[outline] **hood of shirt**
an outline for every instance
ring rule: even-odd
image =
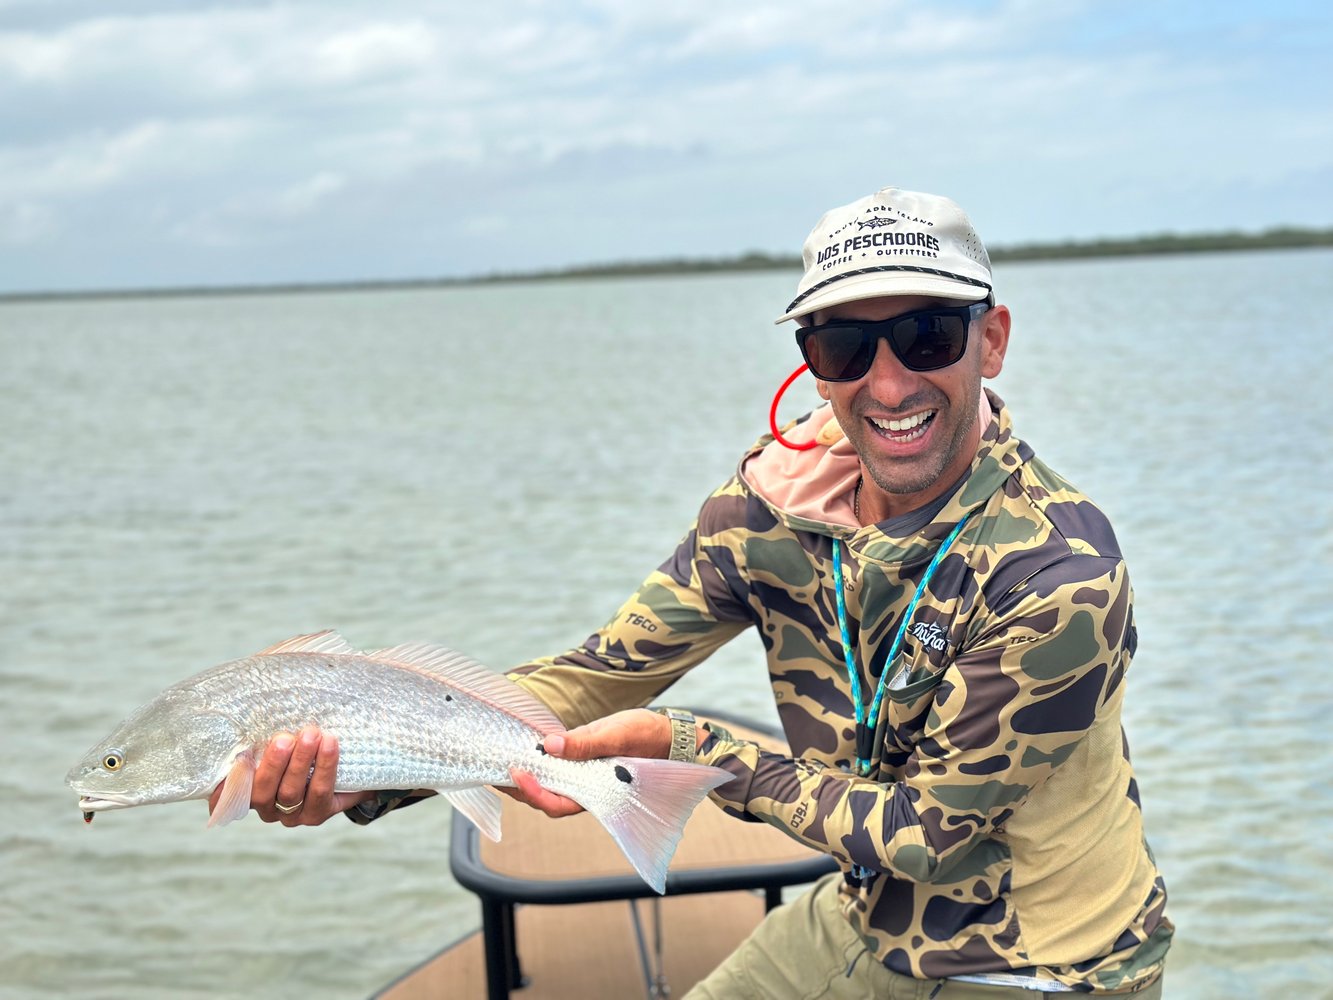
[[[790,529],[842,538],[857,555],[884,562],[914,562],[919,552],[926,557],[955,524],[970,511],[984,504],[1022,464],[1031,458],[1031,451],[1013,435],[1009,413],[1002,400],[988,388],[982,394],[979,408],[983,431],[968,473],[943,496],[922,508],[873,525],[860,526],[853,512],[854,489],[861,472],[859,457],[826,402],[782,433],[795,444],[816,441],[815,447],[798,451],[785,446],[770,434],[760,439],[741,460],[739,474],[742,483]]]

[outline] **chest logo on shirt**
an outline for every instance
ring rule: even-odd
[[[946,644],[945,631],[938,625],[934,623],[917,622],[910,627],[910,634],[917,639],[927,648],[939,651],[945,650]]]

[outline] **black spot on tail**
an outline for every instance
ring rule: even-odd
[[[543,743],[539,742],[536,746],[536,750],[543,755],[547,755],[547,752],[544,747]]]
[[[632,782],[633,778],[629,770],[622,765],[617,764],[615,767],[615,774],[618,779],[623,782],[628,783]]]

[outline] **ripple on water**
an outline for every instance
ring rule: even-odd
[[[733,473],[738,452],[762,429],[764,403],[792,363],[790,338],[774,338],[766,303],[786,299],[787,274],[379,294],[1,306],[0,451],[8,476],[0,504],[0,691],[9,759],[0,771],[7,906],[0,908],[0,988],[20,996],[141,997],[287,996],[362,997],[479,922],[476,904],[447,873],[448,809],[437,800],[363,828],[344,822],[292,832],[249,821],[207,832],[201,803],[104,814],[85,827],[62,780],[70,763],[137,705],[184,675],[298,633],[335,625],[366,647],[418,639],[448,642],[497,667],[577,646],[670,551],[709,490]],[[1178,933],[1168,968],[1168,997],[1326,996],[1333,878],[1327,638],[1333,631],[1333,537],[1322,456],[1333,429],[1322,383],[1333,366],[1333,339],[1306,317],[1330,311],[1329,252],[1003,266],[1016,318],[1012,358],[998,387],[1037,453],[1106,508],[1131,565],[1141,645],[1129,678],[1125,717],[1151,840],[1167,880]],[[758,641],[742,636],[672,690],[671,698],[773,719]],[[472,352],[452,350],[452,329],[505,329],[513,344],[502,392]],[[1287,349],[1254,362],[1253,330],[1283,329]],[[1263,289],[1222,309],[1215,289]],[[1191,359],[1188,372],[1158,363],[1164,348]],[[817,398],[798,382],[791,413]],[[551,384],[588,385],[596,392],[551,393]],[[544,434],[533,441],[533,400],[539,400]]]

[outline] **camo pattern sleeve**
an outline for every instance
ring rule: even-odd
[[[859,778],[821,759],[780,757],[750,745],[709,739],[698,761],[724,767],[737,777],[712,794],[732,812],[768,821],[836,859],[857,878],[847,906],[870,909],[862,931],[906,974],[927,978],[969,971],[977,958],[1001,960],[1011,968],[1097,954],[1109,907],[1119,928],[1132,927],[1156,900],[1155,874],[1143,854],[1137,808],[1121,809],[1133,780],[1118,768],[1085,767],[1090,760],[1122,760],[1119,714],[1124,670],[1133,644],[1128,577],[1118,560],[1074,555],[1047,568],[1001,599],[999,616],[962,648],[940,675],[923,674],[893,699],[882,735],[886,751],[876,778]],[[1069,902],[1095,894],[1095,872],[1118,871],[1127,881],[1099,908],[1084,909]],[[1049,848],[1060,841],[1082,844],[1081,879],[1065,868],[1070,858]],[[892,946],[904,927],[913,929],[919,952]],[[1133,953],[1149,936],[1146,930],[1119,941],[1121,952]],[[1125,871],[1125,857],[1143,859]]]
[[[926,692],[895,691],[890,716],[896,706],[929,701],[929,709],[893,782],[858,777],[816,761],[777,757],[746,744],[737,749],[718,743],[705,747],[701,762],[725,766],[739,778],[724,785],[718,797],[737,812],[747,812],[784,827],[806,843],[832,854],[847,866],[856,865],[915,881],[931,881],[972,850],[980,836],[1004,824],[1075,747],[1119,685],[1129,592],[1127,575],[1116,560],[1073,556],[1027,580],[1022,594],[1005,595],[1005,614],[957,653],[940,678],[928,673]]]
[[[1028,976],[1050,987],[1097,992],[1139,989],[1159,975],[1173,928],[1164,915],[1166,892],[1144,839],[1136,785],[1119,717],[1136,640],[1129,578],[1109,522],[1087,498],[1040,462],[1013,433],[1007,411],[991,393],[993,415],[968,475],[939,509],[909,523],[856,527],[785,510],[756,486],[763,463],[747,464],[705,502],[695,527],[616,615],[577,650],[522,666],[513,675],[571,726],[646,703],[730,638],[752,627],[763,644],[771,686],[791,753],[782,757],[716,732],[702,745],[699,761],[728,769],[735,779],[710,793],[732,815],[768,822],[837,859],[844,868],[843,911],[879,960],[898,973],[921,979],[998,974]],[[837,620],[832,546],[840,545],[850,644],[862,691],[875,692],[882,672],[893,678],[879,713],[868,776],[854,776],[856,718]],[[912,596],[943,541],[965,516],[969,521],[912,607]],[[893,664],[885,663],[900,626],[906,638]],[[746,459],[760,455],[769,442],[761,440]]]
[[[567,727],[581,725],[622,709],[643,706],[719,647],[755,622],[751,608],[737,596],[736,550],[744,530],[745,497],[737,480],[733,478],[707,498],[694,525],[673,553],[599,631],[590,636],[580,648],[517,667],[508,674],[549,706]]]
[[[921,979],[1018,972],[1051,985],[1092,992],[1139,988],[1157,976],[1173,929],[1164,916],[1165,890],[1144,840],[1138,794],[1120,722],[1125,676],[1136,646],[1130,581],[1110,525],[1098,509],[1012,437],[1006,412],[1000,412],[962,489],[926,525],[897,536],[884,525],[847,530],[804,523],[777,510],[771,526],[752,508],[741,563],[768,653],[770,676],[792,755],[783,757],[718,737],[705,741],[698,760],[728,769],[736,778],[711,793],[730,812],[768,822],[837,859],[846,871],[843,910],[879,959],[895,971]],[[870,776],[853,775],[855,719],[835,612],[832,549],[841,546],[851,646],[867,699],[886,668],[893,679],[880,710]],[[970,520],[904,623],[925,566],[964,515]],[[884,663],[900,624],[907,636],[896,663]]]

